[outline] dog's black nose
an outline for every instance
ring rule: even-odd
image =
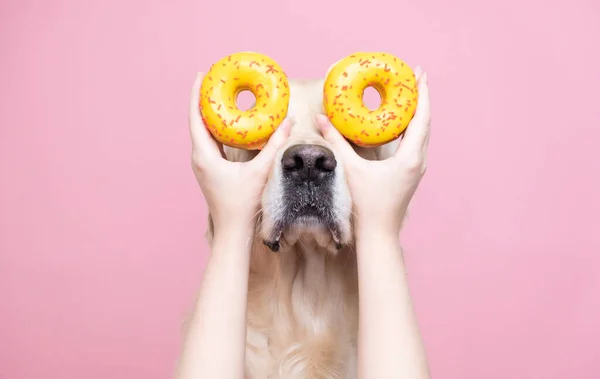
[[[324,147],[310,144],[305,144],[301,145],[296,145],[289,148],[283,153],[282,164],[284,175],[298,181],[311,181],[316,183],[320,183],[332,175],[336,167],[337,163],[332,151]]]

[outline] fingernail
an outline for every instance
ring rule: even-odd
[[[419,78],[422,74],[422,69],[420,65],[419,65],[415,68],[414,73],[416,78],[419,79]]]

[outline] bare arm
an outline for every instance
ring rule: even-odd
[[[246,332],[246,311],[251,233],[250,226],[235,224],[215,234],[212,246],[212,253],[208,261],[194,311],[190,322],[178,368],[176,379],[222,378],[227,379],[244,379],[245,340]]]
[[[403,257],[397,234],[388,232],[373,223],[370,227],[358,226],[357,231],[357,250],[359,281],[359,378],[389,378],[428,379],[429,375],[427,360],[413,308],[406,277]]]
[[[223,155],[223,148],[209,133],[202,121],[199,109],[199,93],[203,75],[198,74],[191,93],[189,123],[192,142],[192,167],[209,209],[214,224],[214,235],[210,255],[177,368],[175,379],[244,379],[246,327],[246,311],[250,255],[255,220],[261,195],[276,153],[280,146],[284,144],[289,134],[290,123],[288,119],[282,123],[259,154],[248,163],[228,162]]]
[[[359,317],[358,370],[360,379],[385,379],[389,378],[412,379],[429,379],[426,356],[418,328],[409,292],[402,253],[398,239],[400,228],[409,203],[425,172],[427,164],[427,152],[430,130],[430,112],[427,76],[416,68],[415,72],[418,79],[418,99],[417,110],[394,155],[382,161],[370,161],[362,159],[324,116],[317,121],[321,132],[343,159],[348,182],[353,200],[359,282]]]

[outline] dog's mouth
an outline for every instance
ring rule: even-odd
[[[339,250],[342,246],[342,229],[340,220],[344,212],[340,211],[339,199],[335,196],[340,196],[336,179],[339,178],[336,173],[337,162],[332,152],[328,149],[321,146],[308,144],[300,144],[286,149],[281,162],[281,176],[277,190],[281,192],[274,196],[277,200],[276,207],[270,206],[268,230],[263,230],[264,243],[273,251],[280,251],[282,245],[286,244],[291,246],[297,243],[306,246],[313,242],[326,249],[332,251]]]
[[[301,206],[293,203],[289,203],[282,217],[275,224],[268,237],[263,240],[265,245],[275,252],[280,251],[282,244],[293,244],[299,241],[303,236],[312,235],[320,245],[325,246],[330,242],[328,238],[332,241],[335,248],[339,250],[342,246],[340,236],[340,228],[338,223],[334,217],[330,207],[313,204],[308,204]]]

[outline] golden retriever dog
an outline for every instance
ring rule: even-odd
[[[247,318],[246,374],[249,379],[355,379],[357,367],[358,298],[358,281],[351,216],[352,210],[352,199],[345,180],[344,165],[330,148],[315,125],[315,116],[323,113],[323,80],[290,80],[290,100],[288,116],[293,122],[289,141],[278,153],[263,194],[253,242],[249,283]],[[354,148],[364,159],[379,160],[389,157],[397,147],[397,141],[375,148]],[[257,152],[224,147],[227,159],[234,161],[249,161]],[[209,216],[208,240],[212,237],[212,223]]]

